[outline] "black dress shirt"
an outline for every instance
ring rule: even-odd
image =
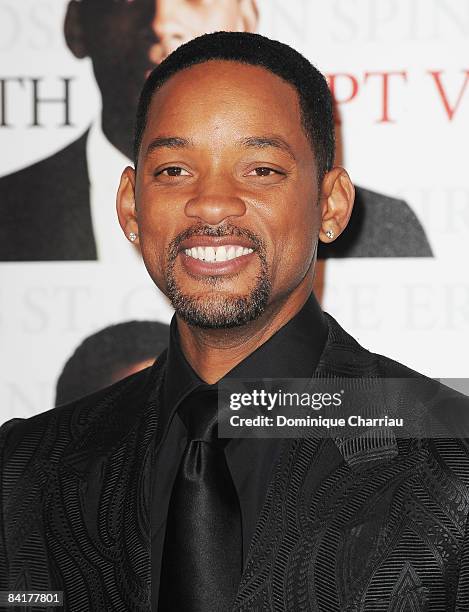
[[[179,343],[176,316],[171,321],[166,373],[161,398],[159,435],[155,443],[155,453],[151,517],[152,545],[152,610],[157,610],[159,584],[168,506],[173,484],[186,443],[186,429],[176,411],[183,400],[200,386],[208,386],[195,372],[185,358]],[[327,322],[313,294],[312,293],[303,307],[294,317],[263,344],[224,376],[227,378],[311,378],[318,362],[327,337]],[[245,561],[277,458],[280,451],[282,441],[278,439],[237,438],[230,441],[225,448],[227,462],[239,497],[242,517],[243,555]]]

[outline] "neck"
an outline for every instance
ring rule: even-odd
[[[187,360],[200,378],[210,385],[215,383],[264,343],[300,311],[311,293],[312,289],[312,281],[305,278],[300,285],[291,293],[287,296],[269,304],[263,314],[257,319],[237,328],[223,329],[202,329],[191,326],[179,317],[177,317],[179,335],[181,347]]]

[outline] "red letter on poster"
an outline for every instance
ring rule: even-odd
[[[326,76],[332,96],[336,105],[348,103],[355,98],[358,92],[359,87],[357,78],[351,74],[343,73],[338,73],[334,74],[330,74]],[[346,78],[350,83],[350,94],[342,99],[337,99],[336,88],[336,80],[339,78]],[[340,119],[339,114],[335,111],[335,117],[336,123],[340,123]]]
[[[365,83],[369,77],[376,76],[381,77],[382,81],[382,111],[381,118],[377,120],[377,123],[382,123],[395,122],[389,116],[389,97],[390,89],[389,87],[390,77],[395,76],[399,76],[405,80],[403,81],[407,81],[407,71],[400,71],[398,72],[366,72],[364,76]]]
[[[444,71],[429,71],[429,73],[435,81],[437,89],[442,101],[447,115],[450,121],[452,120],[458,108],[466,88],[467,84],[469,80],[469,70],[464,70],[465,79],[458,96],[456,101],[452,108],[449,102],[447,95],[441,80],[441,75]]]

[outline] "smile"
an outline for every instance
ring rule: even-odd
[[[184,249],[184,253],[189,257],[207,262],[220,262],[229,261],[249,254],[253,252],[253,249],[235,245],[224,245],[219,247],[203,246],[196,246],[189,249]]]

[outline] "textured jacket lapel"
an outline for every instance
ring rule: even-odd
[[[377,466],[381,472],[386,462],[398,456],[398,448],[394,436],[382,439],[370,438],[357,445],[353,439],[313,439],[283,440],[283,449],[273,476],[251,545],[234,610],[262,610],[343,609],[333,603],[337,595],[328,594],[327,580],[335,583],[334,567],[335,553],[344,559],[344,572],[352,572],[356,562],[356,551],[360,551],[360,538],[348,538],[348,545],[339,552],[338,534],[361,533],[363,537],[375,537],[367,530],[360,529],[358,524],[360,520],[352,510],[357,507],[366,488],[367,478],[363,478],[363,471]],[[377,357],[362,348],[333,318],[327,315],[329,330],[327,341],[314,376],[318,378],[353,377],[374,378],[380,375]],[[330,598],[330,606],[307,608],[305,602],[311,603],[311,580],[323,581],[323,593]],[[382,472],[385,477],[397,478],[423,459],[418,452],[401,465],[397,464],[396,473],[391,475]],[[314,579],[311,574],[315,555],[323,555],[323,570],[320,577]],[[346,590],[351,581],[344,575],[343,601],[353,599],[354,595]],[[333,523],[339,515],[341,521]]]
[[[50,539],[60,543],[51,546],[61,568],[67,565],[67,554],[86,576],[84,583],[90,589],[92,600],[91,610],[150,610],[151,575],[150,518],[152,443],[158,428],[157,402],[164,371],[164,354],[156,366],[129,379],[93,410],[93,417],[67,447],[56,471],[56,480],[48,525]],[[67,584],[64,590],[70,592],[79,585]]]
[[[376,379],[383,375],[376,355],[361,347],[337,322],[333,317],[325,313],[328,321],[329,332],[325,347],[314,375],[315,378],[359,378],[363,380]],[[388,436],[366,436],[342,438],[336,438],[335,442],[345,461],[352,467],[369,462],[374,462],[391,459],[398,454],[398,449],[394,435],[391,431]]]
[[[376,607],[359,605],[380,562],[392,551],[394,539],[406,525],[406,507],[388,503],[394,492],[406,487],[406,482],[426,460],[427,450],[417,448],[408,454],[390,461],[382,461],[353,469],[343,458],[332,440],[304,439],[286,441],[274,478],[270,486],[248,557],[234,610],[245,610],[340,611],[363,609],[381,609],[383,604],[379,599],[383,578],[377,580]],[[413,587],[415,596],[421,595],[417,581]],[[389,578],[398,584],[400,577],[396,575]],[[399,563],[394,568],[399,572]]]

